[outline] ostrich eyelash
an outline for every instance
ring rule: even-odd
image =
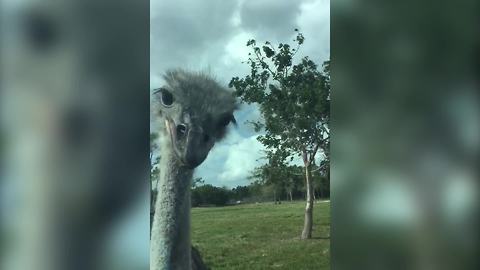
[[[160,95],[159,99],[163,106],[168,107],[172,106],[172,105],[175,100],[172,93],[166,89],[162,87],[162,88],[155,89],[153,92],[154,96],[155,95],[161,94]]]
[[[236,120],[233,115],[228,115],[224,117],[219,121],[219,125],[223,127],[227,126],[229,123],[233,123],[236,127],[237,125],[237,124]]]

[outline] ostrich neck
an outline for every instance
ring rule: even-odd
[[[190,230],[190,188],[193,171],[181,166],[173,153],[170,143],[162,143],[162,148],[160,168],[160,178],[157,186],[158,192],[155,208],[155,213],[152,227],[151,244],[151,270],[191,269],[191,253]]]

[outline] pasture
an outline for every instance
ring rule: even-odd
[[[330,202],[315,203],[314,210],[314,218],[313,239],[307,240],[300,240],[300,236],[303,226],[305,202],[284,202],[278,206],[272,203],[251,204],[223,207],[201,208],[192,208],[192,244],[199,249],[205,262],[212,270],[221,269],[293,269],[297,270],[306,269],[330,269]]]

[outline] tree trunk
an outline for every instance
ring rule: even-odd
[[[292,190],[289,191],[290,201],[293,201],[292,192]]]
[[[274,204],[277,204],[276,193],[275,189],[273,192],[274,198]]]
[[[305,165],[305,174],[306,182],[305,180],[306,187],[306,191],[307,195],[306,202],[305,215],[304,226],[301,237],[303,239],[309,239],[312,237],[313,217],[313,196],[314,198],[313,191],[311,172],[311,169],[309,165]]]

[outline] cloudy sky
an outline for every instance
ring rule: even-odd
[[[245,75],[249,68],[242,62],[247,59],[248,49],[245,45],[248,40],[253,38],[260,42],[269,41],[273,43],[290,42],[295,36],[294,28],[298,28],[304,35],[306,40],[297,57],[301,57],[307,55],[319,64],[330,57],[330,4],[329,0],[193,0],[151,0],[151,50],[151,69],[151,90],[162,85],[161,75],[166,69],[180,67],[192,70],[209,72],[226,86],[232,77]],[[239,123],[238,128],[233,128],[225,140],[216,145],[206,160],[196,171],[197,176],[214,185],[231,187],[248,184],[247,177],[253,168],[262,163],[262,146],[256,139],[257,135],[246,121],[259,119],[260,115],[256,107],[244,105],[235,115]]]

